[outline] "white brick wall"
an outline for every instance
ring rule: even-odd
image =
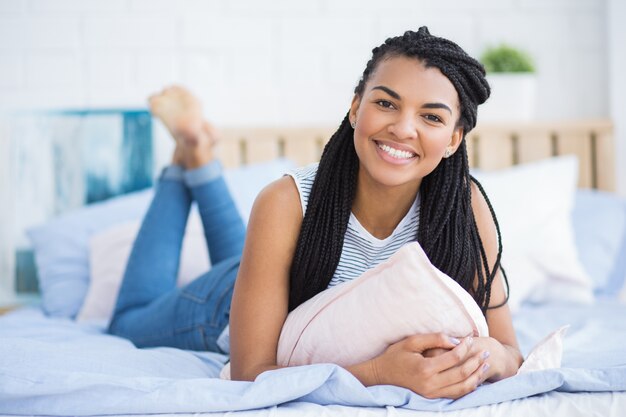
[[[0,111],[10,109],[129,107],[145,106],[146,97],[168,83],[181,82],[197,92],[204,101],[206,115],[220,125],[333,124],[343,118],[349,107],[353,90],[374,46],[389,37],[426,24],[434,34],[451,38],[476,57],[486,46],[506,42],[525,48],[536,60],[538,75],[537,118],[548,120],[613,116],[616,120],[618,185],[622,194],[626,196],[626,108],[623,103],[626,93],[624,52],[626,9],[621,0],[266,0],[0,0]],[[0,276],[9,279],[13,266],[12,252],[0,250]],[[13,195],[5,176],[0,175],[0,197]],[[0,125],[0,162],[9,155]],[[0,282],[0,293],[12,289],[12,282]],[[0,163],[0,174],[6,173],[7,163]],[[0,227],[0,244],[8,242]],[[0,218],[8,220],[6,209]],[[161,147],[172,146],[166,140]]]
[[[33,13],[28,16],[13,17],[9,16],[4,17],[0,15],[0,48],[5,49],[19,49],[26,53],[35,48],[77,48],[81,42],[80,21],[77,17],[67,16],[41,17],[43,16]]]
[[[26,56],[26,65],[25,76],[27,85],[36,89],[56,91],[64,91],[68,89],[79,90],[83,84],[81,77],[83,73],[81,70],[82,63],[76,53],[68,51],[47,51],[33,53]]]
[[[24,8],[26,2],[22,1],[6,0],[0,0],[0,13],[13,13],[22,12]]]
[[[125,13],[121,13],[120,16],[96,17],[88,17],[83,20],[83,44],[85,50],[97,48],[133,49],[139,51],[152,48],[173,48],[177,46],[177,21],[165,15],[159,17],[143,16],[129,16]]]
[[[204,99],[208,115],[219,124],[334,123],[343,117],[351,98],[351,94],[373,47],[389,36],[426,24],[434,34],[450,37],[477,57],[487,45],[504,41],[523,47],[536,58],[539,78],[537,113],[540,119],[564,119],[608,116],[609,110],[608,61],[605,0],[452,0],[437,2],[421,0],[306,0],[0,0],[0,109],[19,108],[104,107],[144,106],[146,96],[168,83],[180,82],[189,86]]]
[[[62,0],[12,0],[15,2],[23,2],[29,4],[29,10],[35,13],[58,13],[77,14],[82,12],[105,13],[109,12],[116,13],[123,13],[127,7],[127,0]]]
[[[8,90],[19,90],[23,85],[23,66],[22,57],[20,54],[12,53],[7,53],[0,56],[0,88]]]

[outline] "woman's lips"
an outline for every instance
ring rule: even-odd
[[[381,158],[387,162],[397,165],[404,165],[410,163],[415,160],[418,156],[415,152],[405,146],[389,142],[385,142],[374,140],[374,142],[377,152]]]

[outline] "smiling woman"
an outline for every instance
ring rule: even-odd
[[[289,313],[324,290],[355,278],[383,263],[406,244],[417,241],[433,265],[454,279],[474,300],[486,318],[490,336],[457,339],[441,333],[416,334],[396,342],[374,358],[345,367],[365,385],[389,384],[405,387],[425,396],[457,398],[472,391],[485,380],[495,381],[515,374],[522,361],[512,325],[500,267],[501,248],[495,215],[480,185],[469,174],[465,136],[476,124],[477,108],[490,94],[483,67],[450,40],[434,37],[425,28],[390,39],[373,50],[346,116],[326,146],[318,164],[298,169],[266,187],[256,199],[246,232],[221,176],[221,165],[213,159],[212,148],[219,134],[201,117],[200,104],[188,91],[174,86],[151,98],[152,111],[168,128],[177,142],[171,166],[165,169],[129,260],[109,331],[128,338],[140,346],[169,346],[232,353],[231,378],[252,381],[262,372],[277,369],[277,347],[282,328]],[[174,291],[182,237],[190,206],[193,200],[198,204],[213,268],[180,291]]]
[[[446,153],[453,154],[460,144],[463,134],[462,127],[456,125],[459,115],[458,95],[452,83],[436,68],[427,68],[422,62],[412,58],[399,56],[387,59],[379,65],[361,96],[354,97],[349,116],[354,126],[355,148],[362,166],[359,180],[364,184],[366,179],[363,175],[368,174],[369,179],[391,187],[398,187],[395,192],[414,200],[423,178],[434,170]]]

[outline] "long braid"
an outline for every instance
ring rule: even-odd
[[[455,154],[443,160],[421,183],[420,221],[417,238],[433,265],[453,278],[471,294],[484,312],[489,305],[492,282],[499,267],[502,249],[497,221],[490,203],[480,184],[470,176],[465,137]],[[327,288],[340,259],[345,234],[356,190],[359,161],[353,143],[354,132],[346,116],[324,149],[308,202],[291,268],[289,306],[290,310]],[[477,123],[477,106],[489,98],[490,90],[482,65],[449,40],[432,36],[425,26],[417,32],[407,31],[404,35],[387,39],[384,44],[373,49],[372,55],[355,90],[355,94],[362,97],[366,83],[381,61],[398,55],[419,59],[428,67],[436,67],[452,82],[458,94],[461,114],[457,125],[462,128],[465,136]],[[471,182],[476,183],[487,202],[498,231],[499,247],[496,263],[490,268],[471,206]]]
[[[343,241],[351,211],[356,189],[356,182],[358,167],[358,160],[352,139],[354,132],[346,115],[339,128],[327,144],[323,152],[304,216],[291,270],[289,300],[289,311],[327,287],[339,262],[343,245]]]

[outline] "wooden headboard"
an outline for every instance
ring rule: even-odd
[[[613,128],[610,120],[582,120],[578,121],[551,123],[549,122],[482,124],[471,131],[467,137],[470,166],[486,170],[500,169],[514,165],[559,155],[574,154],[578,156],[580,167],[579,187],[615,191],[615,182]],[[235,167],[251,163],[266,161],[279,157],[288,158],[302,165],[317,161],[327,141],[336,129],[336,127],[253,128],[222,128],[223,138],[220,144],[220,155],[226,167]]]

